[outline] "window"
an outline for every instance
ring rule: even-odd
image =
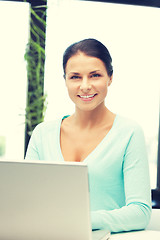
[[[107,3],[103,3],[80,1],[60,1],[48,0],[47,36],[46,43],[46,59],[45,82],[45,90],[48,95],[48,104],[45,121],[52,120],[66,114],[70,114],[74,111],[73,106],[67,94],[63,77],[62,64],[62,58],[64,50],[72,43],[81,39],[91,37],[95,38],[103,42],[108,48],[111,54],[113,60],[114,74],[113,82],[109,89],[106,104],[112,111],[136,120],[142,127],[144,131],[147,145],[151,174],[151,187],[156,188],[156,170],[159,116],[159,84],[160,74],[159,70],[160,54],[160,39],[159,28],[160,16],[158,8],[147,7],[126,5]]]
[[[13,159],[23,159],[24,155],[24,135],[25,121],[26,93],[27,78],[26,65],[24,58],[25,51],[26,45],[28,41],[29,27],[29,4],[20,2],[12,2],[0,1],[0,27],[1,31],[0,46],[0,51],[1,55],[0,60],[1,71],[0,72],[0,109],[1,113],[0,122],[0,158]]]

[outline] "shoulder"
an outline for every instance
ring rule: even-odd
[[[132,156],[130,160],[131,160],[132,163],[133,161],[141,158],[142,155],[144,160],[147,159],[147,155],[146,142],[144,132],[140,124],[136,121],[125,117],[119,116],[118,116],[116,124],[116,131],[115,136],[116,140],[124,151],[124,155],[123,156],[127,157]]]
[[[68,116],[69,115],[65,116],[59,118],[52,121],[45,121],[41,123],[36,126],[32,133],[33,136],[38,136],[43,135],[43,137],[46,135],[50,134],[54,134],[54,132],[60,131],[61,125],[61,124],[63,120],[64,119],[68,117]]]
[[[130,137],[129,138],[135,135],[138,135],[144,137],[144,133],[141,125],[136,121],[120,115],[117,115],[115,123],[115,126],[117,133],[123,137],[126,136]]]
[[[38,135],[43,135],[43,136],[53,132],[60,128],[60,126],[62,119],[58,119],[51,121],[47,122],[43,122],[37,125],[33,131],[32,135],[36,136],[34,135],[40,136]]]
[[[115,121],[116,119],[116,124],[117,128],[128,130],[133,130],[131,131],[138,130],[142,130],[142,128],[140,124],[136,121],[132,119],[119,115],[117,115]]]

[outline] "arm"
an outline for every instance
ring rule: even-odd
[[[39,139],[40,139],[38,127],[36,127],[33,132],[29,142],[25,158],[27,160],[38,160],[40,159],[39,156],[37,145],[38,143],[39,145]]]
[[[150,183],[149,178],[149,170],[146,149],[143,132],[140,127],[136,127],[126,147],[123,159],[123,169],[122,167],[123,172],[124,184],[125,193],[126,205],[121,208],[108,211],[106,210],[101,210],[95,211],[91,213],[92,223],[92,228],[106,228],[113,232],[128,231],[133,230],[144,229],[149,222],[151,213]]]

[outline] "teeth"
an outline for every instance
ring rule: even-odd
[[[95,94],[92,95],[80,96],[82,98],[89,98],[94,97]]]

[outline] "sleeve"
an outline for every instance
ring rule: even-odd
[[[116,232],[136,230],[145,229],[149,222],[151,214],[151,192],[150,185],[149,170],[148,161],[145,143],[143,132],[141,128],[137,126],[130,138],[126,148],[123,160],[123,169],[124,184],[126,204],[121,208],[108,211],[104,210],[100,210],[91,212],[92,226],[93,229],[99,229],[106,228],[112,232]]]
[[[32,134],[28,145],[26,154],[25,159],[28,160],[40,160],[39,152],[38,149],[38,145],[40,145],[40,125],[39,125],[34,129]]]

